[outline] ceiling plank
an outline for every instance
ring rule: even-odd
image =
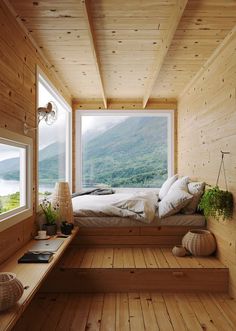
[[[178,0],[169,21],[170,22],[169,27],[167,30],[163,30],[162,38],[160,46],[160,50],[157,54],[156,60],[152,67],[151,74],[147,82],[143,99],[143,108],[147,107],[146,106],[154,86],[157,80],[157,78],[160,72],[161,68],[174,36],[180,20],[183,14],[186,5],[188,0]]]
[[[104,82],[102,76],[101,69],[101,65],[95,40],[95,36],[91,12],[89,6],[89,0],[82,0],[81,2],[83,9],[85,19],[87,26],[90,41],[92,53],[95,61],[95,64],[98,75],[99,81],[101,88],[103,102],[104,104],[106,110],[107,108],[107,100],[104,87]]]

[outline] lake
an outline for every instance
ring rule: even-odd
[[[16,193],[18,191],[19,193],[19,181],[9,180],[5,180],[0,178],[0,195],[3,196],[10,194]],[[46,191],[53,192],[54,188],[54,185],[50,185],[49,183],[48,185],[44,184],[46,185],[40,185],[39,188],[39,192],[43,193]]]

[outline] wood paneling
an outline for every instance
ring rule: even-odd
[[[175,34],[177,7],[186,1],[122,0],[87,0],[90,5],[90,14],[93,27],[93,41],[100,64],[100,71],[107,99],[141,99],[152,91],[150,98],[176,97],[236,23],[236,5],[234,0],[189,0],[183,14]],[[90,47],[89,31],[83,12],[83,2],[76,0],[51,2],[47,1],[19,1],[9,0],[15,9],[21,20],[40,47],[42,51],[64,80],[74,97],[85,99],[102,99],[101,86],[93,55],[95,50]],[[172,43],[167,43],[171,27],[173,27],[173,35]],[[157,80],[152,90],[150,86],[161,67]],[[169,49],[162,66],[160,59],[164,57],[168,47]]]
[[[56,324],[59,329],[67,330],[75,325],[77,330],[86,330],[133,331],[152,330],[169,331],[192,330],[196,331],[207,330],[211,331],[224,330],[235,330],[236,326],[235,316],[236,308],[236,302],[226,295],[222,294],[199,294],[178,294],[156,293],[138,293],[96,294],[45,294],[43,293],[38,295],[19,322],[14,330],[21,331],[32,329],[33,318],[37,317],[37,328],[43,330],[52,330]]]
[[[226,1],[218,0],[214,1],[208,0],[189,0],[186,6],[184,13],[176,31],[175,35],[164,62],[158,80],[153,90],[152,97],[177,97],[192,78],[197,73],[201,67],[229,32],[233,28],[236,23],[236,5],[235,1]]]
[[[58,78],[53,68],[46,63],[39,53],[38,49],[33,45],[29,39],[28,34],[24,32],[17,21],[3,1],[1,1],[0,8],[0,19],[1,23],[0,34],[0,69],[1,73],[0,82],[0,126],[23,135],[23,124],[25,120],[28,125],[35,127],[37,122],[36,115],[36,65],[39,65],[59,91],[66,99],[70,104],[71,100],[70,95]],[[34,232],[35,209],[37,185],[36,180],[36,139],[35,132],[32,131],[28,134],[33,138],[34,148],[34,174],[32,192],[33,198],[34,216],[0,233],[0,263],[11,255],[22,246],[30,239]]]
[[[167,53],[169,49],[176,31],[178,25],[180,21],[187,3],[187,0],[178,0],[180,1],[176,1],[176,5],[169,19],[169,24],[166,28],[166,31],[161,35],[161,39],[160,48],[158,52],[155,60],[150,71],[150,74],[147,82],[143,99],[143,108],[145,108],[149,98],[151,94],[160,72]]]
[[[234,201],[236,201],[236,125],[236,59],[235,55],[236,43],[236,28],[234,28],[192,81],[179,100],[178,114],[179,148],[178,169],[180,174],[185,175],[206,181],[208,184],[215,185],[221,156],[220,151],[229,151],[230,155],[225,158],[225,165],[229,189],[234,195]],[[208,228],[215,234],[217,241],[219,258],[229,267],[230,277],[230,290],[236,296],[236,242],[235,238],[236,234],[236,211],[234,211],[234,216],[232,220],[222,221],[218,222],[212,218],[208,222]],[[223,189],[225,188],[223,178],[221,178],[220,185]]]

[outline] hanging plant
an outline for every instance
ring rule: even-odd
[[[218,220],[222,218],[223,220],[227,219],[231,219],[233,215],[233,197],[232,193],[228,191],[225,168],[224,163],[224,158],[225,154],[229,154],[229,152],[221,152],[221,161],[216,182],[216,186],[213,187],[206,191],[205,192],[202,197],[200,203],[198,207],[204,214],[206,218],[212,217]],[[223,168],[224,179],[225,181],[226,190],[221,190],[218,185],[219,180],[222,168]]]
[[[219,220],[221,217],[223,220],[227,219],[231,219],[233,215],[233,196],[231,192],[222,190],[217,186],[214,187],[206,191],[203,195],[199,205],[199,209],[203,211],[206,218],[211,217],[216,218],[214,219]]]

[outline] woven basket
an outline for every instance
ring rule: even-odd
[[[215,252],[216,248],[216,243],[215,238],[211,232],[207,230],[190,230],[183,238],[182,240],[182,244],[192,255],[197,256],[208,256]]]
[[[69,184],[66,182],[57,182],[55,186],[55,189],[52,198],[52,205],[56,207],[57,206],[59,206],[59,222],[58,227],[62,221],[66,221],[72,224],[74,220],[73,216],[73,212],[71,195],[69,187]]]
[[[0,311],[6,310],[7,309],[14,305],[21,297],[24,291],[24,289],[22,283],[17,279],[15,274],[13,273],[3,272],[1,273],[0,274]]]

